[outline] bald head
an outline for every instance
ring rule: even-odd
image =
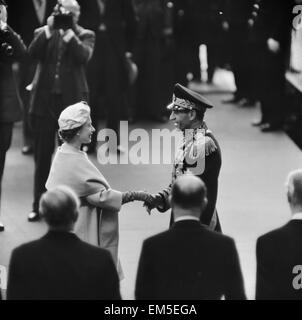
[[[207,201],[206,196],[207,190],[206,192],[206,187],[203,181],[195,176],[191,175],[185,175],[178,178],[175,182],[172,188],[171,195],[171,205],[174,211],[178,209],[185,210],[189,210],[199,212],[199,216]]]
[[[72,189],[66,186],[60,186],[48,191],[42,195],[40,202],[40,212],[44,217],[46,222],[51,229],[55,229],[69,231],[73,228],[73,226],[77,219],[80,202],[77,196]]]
[[[302,170],[300,169],[290,172],[287,179],[287,190],[288,200],[291,206],[291,207],[295,207],[299,209],[299,211],[302,207]]]

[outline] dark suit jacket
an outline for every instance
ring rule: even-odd
[[[7,294],[8,299],[41,299],[45,300],[68,299],[120,299],[119,286],[119,281],[117,273],[109,252],[83,242],[75,235],[71,233],[61,232],[50,232],[40,239],[21,246],[13,251],[10,263]]]
[[[99,7],[96,0],[78,0],[81,8],[80,24],[87,28],[97,32],[102,22],[106,25],[108,35],[122,56],[127,51],[132,51],[135,39],[136,23],[134,8],[131,0],[117,0],[113,1],[109,0],[105,0],[105,12],[103,16],[101,16]]]
[[[59,57],[61,55],[61,61],[59,69],[60,85],[59,85],[62,97],[63,108],[82,100],[87,100],[88,94],[88,87],[86,79],[85,67],[92,55],[95,38],[95,33],[79,26],[75,29],[76,36],[71,39],[69,43],[64,43],[60,49],[58,31],[56,31],[50,39],[47,39],[44,28],[40,28],[35,31],[35,37],[30,45],[29,50],[30,56],[38,60],[39,64],[34,81],[34,88],[32,92],[32,97],[30,109],[30,113],[37,116],[49,116],[49,111],[53,106],[49,103],[52,101],[51,97],[54,91],[56,68]]]
[[[220,299],[224,294],[226,299],[245,299],[243,281],[238,256],[234,242],[231,238],[208,230],[195,221],[184,221],[175,223],[172,228],[167,231],[152,237],[144,241],[140,258],[137,276],[135,293],[137,299],[199,299]]]
[[[287,52],[291,37],[292,23],[293,18],[292,9],[295,4],[295,0],[254,0],[254,4],[255,3],[259,4],[259,11],[257,16],[253,17],[254,21],[254,25],[251,32],[251,40],[261,46],[265,49],[267,48],[267,41],[270,37],[280,42],[280,50],[279,54],[281,55]],[[251,11],[253,8],[251,5]]]
[[[8,32],[5,36],[4,41],[9,44],[13,48],[14,52],[12,56],[8,56],[4,53],[0,51],[0,122],[13,122],[21,120],[21,111],[18,97],[17,92],[17,85],[13,75],[12,66],[13,62],[19,61],[25,56],[26,52],[26,48],[21,38],[8,26]]]
[[[257,242],[256,254],[257,256],[257,270],[256,293],[256,299],[302,299],[302,289],[296,290],[293,285],[294,278],[299,275],[293,272],[294,267],[298,265],[302,266],[302,220],[292,220],[284,226],[278,229],[272,231],[260,237]],[[297,279],[301,284],[301,273],[300,273],[300,281],[298,277]]]
[[[5,2],[7,2],[9,10],[8,21],[17,33],[19,33],[27,46],[30,44],[34,36],[34,31],[38,28],[45,24],[46,24],[47,19],[50,15],[52,13],[53,9],[57,2],[56,0],[47,0],[46,10],[44,20],[41,24],[37,16],[34,5],[32,0],[9,0]]]
[[[216,36],[221,24],[219,11],[222,9],[221,0],[173,0],[174,6],[174,28],[176,39],[182,41],[187,42],[196,41],[200,43],[208,40]]]

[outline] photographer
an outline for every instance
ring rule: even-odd
[[[45,192],[45,183],[48,176],[51,162],[51,158],[55,147],[55,136],[58,128],[57,121],[60,114],[67,106],[82,100],[88,100],[88,87],[85,74],[85,68],[93,53],[95,38],[94,32],[85,29],[78,25],[78,21],[80,14],[80,7],[76,0],[60,0],[55,8],[53,13],[47,20],[47,25],[36,30],[34,39],[29,47],[29,52],[30,56],[38,60],[38,66],[32,84],[30,110],[31,123],[34,135],[34,155],[35,163],[33,211],[28,216],[28,221],[34,221],[39,220],[38,206],[41,194]]]
[[[7,25],[7,8],[4,0],[0,0],[0,138],[0,198],[1,196],[1,186],[6,154],[11,144],[13,127],[14,122],[21,120],[21,111],[18,98],[16,84],[14,80],[12,68],[13,63],[23,58],[26,53],[26,48],[20,37]],[[0,231],[4,230],[4,225],[0,222]]]

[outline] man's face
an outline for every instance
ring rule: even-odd
[[[179,111],[172,111],[170,116],[170,120],[174,122],[175,127],[182,131],[187,130],[185,129],[190,129],[192,121],[192,113],[191,111],[187,112]]]

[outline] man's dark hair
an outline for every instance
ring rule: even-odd
[[[196,177],[191,176],[193,179],[198,179],[200,183],[196,180],[196,184],[191,187],[186,184],[184,186],[182,182],[182,177],[176,180],[172,188],[171,193],[171,200],[172,204],[176,205],[181,208],[185,209],[189,209],[193,208],[200,207],[204,204],[206,198],[207,192],[206,187],[202,180]]]
[[[205,112],[203,111],[195,110],[196,112],[196,119],[200,121],[203,121],[204,119]]]
[[[79,199],[71,189],[65,186],[60,186],[43,194],[40,201],[40,211],[48,225],[53,228],[69,228],[72,224],[76,222],[78,215],[79,203]]]
[[[0,5],[3,5],[7,7],[6,1],[4,0],[0,0]]]

